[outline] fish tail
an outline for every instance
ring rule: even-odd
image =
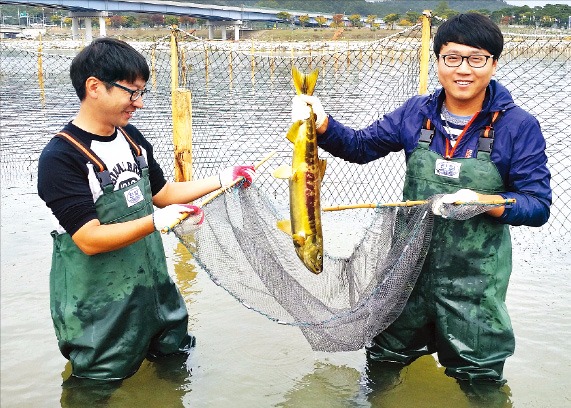
[[[292,74],[294,86],[297,94],[303,94],[312,95],[314,91],[317,82],[318,74],[318,68],[308,74],[301,73],[294,65],[292,68]]]

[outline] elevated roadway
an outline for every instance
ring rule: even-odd
[[[72,37],[77,40],[79,36],[79,19],[85,19],[85,38],[89,43],[92,39],[91,19],[99,18],[100,35],[105,36],[105,29],[104,18],[111,13],[146,13],[187,16],[205,19],[209,28],[209,39],[213,39],[213,26],[220,26],[222,30],[222,39],[226,40],[226,26],[230,25],[234,26],[235,34],[234,39],[239,40],[239,27],[246,21],[260,21],[275,22],[279,21],[276,10],[211,5],[170,1],[144,0],[0,0],[0,4],[21,5],[40,7],[47,7],[68,10],[72,19]]]

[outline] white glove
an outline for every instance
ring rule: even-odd
[[[244,179],[243,183],[243,187],[247,188],[252,184],[255,176],[255,169],[253,165],[238,165],[229,167],[223,170],[219,174],[219,179],[221,186],[221,188],[225,189],[231,186],[240,178]]]
[[[301,94],[302,95],[296,95],[292,100],[292,111],[291,113],[292,121],[295,122],[299,120],[305,120],[309,118],[310,112],[309,105],[312,107],[313,111],[316,116],[316,129],[322,126],[326,119],[327,115],[318,97]]]
[[[432,211],[434,215],[439,215],[446,219],[449,214],[451,206],[449,205],[458,202],[464,202],[462,203],[478,201],[479,195],[475,192],[471,190],[467,189],[462,189],[452,194],[446,194],[433,202],[432,207]]]
[[[157,210],[153,213],[153,223],[156,230],[164,233],[168,232],[184,220],[185,226],[192,226],[195,230],[201,224],[204,218],[204,212],[198,207],[190,205],[177,204],[173,204]]]

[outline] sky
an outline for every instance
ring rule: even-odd
[[[524,6],[526,5],[533,8],[534,7],[539,6],[543,7],[547,4],[560,4],[571,5],[571,0],[506,0],[507,3],[511,5],[518,6]]]

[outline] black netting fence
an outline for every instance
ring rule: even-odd
[[[198,178],[214,174],[222,167],[239,162],[256,162],[273,150],[278,151],[267,166],[274,168],[291,160],[291,145],[284,137],[290,125],[290,103],[294,92],[290,74],[292,64],[304,72],[317,67],[320,71],[316,92],[328,112],[348,125],[361,128],[419,92],[421,26],[416,26],[385,38],[369,42],[351,42],[339,41],[274,43],[256,41],[228,42],[200,40],[182,30],[175,31],[179,61],[179,86],[192,92],[192,143],[194,176]],[[0,44],[0,73],[1,169],[3,183],[24,175],[34,177],[37,167],[37,159],[43,146],[76,112],[79,104],[68,76],[70,62],[82,45],[79,41],[31,41],[3,40]],[[541,230],[549,235],[570,233],[571,164],[567,154],[570,146],[571,112],[570,94],[571,84],[571,37],[523,34],[504,32],[505,48],[495,77],[511,91],[517,104],[538,117],[546,138],[554,195],[551,220]],[[366,165],[354,165],[332,157],[322,151],[319,155],[329,161],[322,189],[323,206],[360,202],[399,202],[404,174],[404,154],[398,153]],[[173,177],[172,117],[171,112],[171,36],[149,41],[126,40],[145,55],[153,72],[148,87],[153,91],[145,97],[145,108],[131,121],[154,143],[155,153],[168,176]],[[261,171],[256,184],[271,197],[287,197],[287,183],[272,178],[270,171]],[[438,87],[434,64],[434,56],[430,52],[428,92]]]

